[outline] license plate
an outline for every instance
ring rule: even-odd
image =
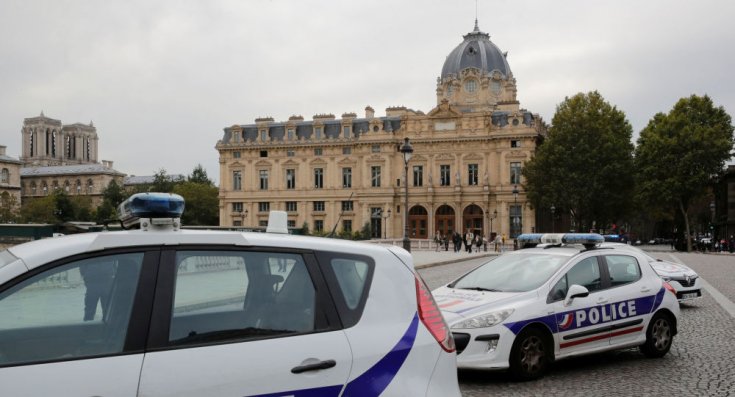
[[[682,294],[682,299],[689,299],[696,298],[698,297],[698,293],[694,292],[695,293],[686,293]]]

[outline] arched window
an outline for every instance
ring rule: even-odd
[[[59,189],[59,185],[57,180],[54,180],[52,183],[52,187],[54,191],[57,191]]]
[[[48,195],[48,186],[46,182],[44,181],[42,184],[42,194],[45,195],[43,196]]]
[[[92,194],[93,192],[93,182],[90,178],[87,182],[87,192],[88,194]]]
[[[30,187],[32,196],[33,194],[34,196],[37,192],[37,187],[35,182],[31,182]]]
[[[82,190],[81,182],[78,178],[76,181],[75,187],[76,185],[76,192],[77,194],[81,194],[81,188]]]
[[[3,168],[1,172],[0,170],[0,183],[4,183],[5,184],[9,183],[10,175],[9,171],[7,168]]]
[[[67,193],[71,192],[70,191],[70,184],[68,180],[67,179],[64,183],[64,191]]]

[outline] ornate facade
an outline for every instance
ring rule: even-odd
[[[7,194],[15,198],[14,201],[18,207],[21,201],[21,183],[20,172],[22,162],[6,155],[6,146],[0,145],[0,196]]]
[[[377,117],[369,105],[363,117],[347,112],[338,120],[332,115],[315,115],[310,121],[296,115],[284,122],[276,122],[271,118],[260,118],[249,124],[226,127],[216,147],[220,155],[220,223],[224,226],[262,226],[266,224],[269,210],[287,210],[290,227],[299,227],[306,223],[311,231],[359,230],[368,222],[374,238],[401,238],[403,234],[405,163],[399,149],[407,137],[415,151],[407,166],[409,234],[411,238],[430,238],[436,234],[471,229],[484,235],[502,233],[510,237],[535,229],[534,211],[527,204],[521,184],[521,168],[531,157],[539,139],[546,134],[545,125],[538,115],[522,109],[516,98],[516,82],[504,55],[476,25],[474,30],[447,57],[436,85],[437,106],[427,114],[403,107],[388,107],[385,116]]]

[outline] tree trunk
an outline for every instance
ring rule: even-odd
[[[692,250],[690,235],[690,229],[687,212],[684,208],[683,203],[680,198],[679,203],[679,208],[681,212],[684,219],[685,225],[685,236],[686,242],[687,252],[691,252]]]

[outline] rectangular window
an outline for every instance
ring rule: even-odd
[[[287,201],[286,204],[286,211],[289,212],[297,212],[297,202],[295,201]]]
[[[352,231],[352,220],[343,220],[343,231],[351,233]]]
[[[238,213],[243,211],[243,203],[241,202],[233,202],[232,205],[232,212]]]
[[[323,136],[323,132],[322,127],[316,127],[315,130],[315,139],[320,140],[321,140]]]
[[[233,171],[233,183],[232,181],[233,190],[238,191],[242,190],[242,175],[241,171],[237,170],[239,171]]]
[[[294,157],[295,155],[295,151],[292,149],[288,149],[287,152],[287,157]]]
[[[352,169],[348,167],[342,169],[343,187],[344,188],[351,188],[352,186]]]
[[[260,170],[259,173],[260,189],[263,190],[267,190],[268,188],[268,170]]]
[[[523,222],[522,215],[522,209],[521,205],[510,205],[509,209],[509,213],[510,231],[511,238],[515,238],[522,233],[522,226]]]
[[[286,189],[295,189],[296,178],[295,169],[287,169],[286,172]]]
[[[315,148],[314,151],[314,155],[317,156],[321,156],[323,153],[323,149],[321,148]]]
[[[233,152],[233,158],[241,158],[241,152],[237,151]]]
[[[294,220],[287,220],[287,227],[290,228],[295,228],[296,226],[296,221]]]
[[[323,189],[324,172],[323,168],[315,168],[314,171],[314,188],[319,189]]]
[[[264,142],[267,140],[267,135],[266,130],[260,130],[260,140]]]
[[[469,164],[468,167],[468,183],[470,186],[474,185],[478,185],[478,164]]]
[[[351,147],[343,147],[342,151],[343,153],[343,155],[350,155],[351,153]]]
[[[417,165],[418,166],[413,166],[413,185],[414,187],[418,187],[423,186],[423,166]]]
[[[343,126],[343,135],[345,139],[347,139],[351,138],[351,130],[349,126]]]
[[[521,147],[521,144],[519,140],[511,140],[511,148],[517,148]]]
[[[513,184],[520,184],[521,182],[521,163],[519,162],[511,162],[510,165],[510,183]]]
[[[266,212],[270,211],[270,202],[259,202],[258,205],[258,211],[261,212]]]
[[[373,145],[372,144],[371,151],[373,153],[380,153],[381,151],[381,146],[377,144]]]
[[[440,165],[440,185],[443,186],[450,186],[451,184],[451,169],[450,165]]]
[[[260,157],[263,158],[267,158],[268,156],[268,151],[266,150],[261,150],[260,153]]]
[[[371,186],[374,187],[380,187],[381,185],[381,167],[379,166],[372,166],[371,169]]]
[[[293,140],[294,138],[294,130],[292,129],[288,129],[287,132],[287,139],[289,140]]]
[[[342,201],[341,204],[342,211],[353,211],[353,201]]]
[[[239,143],[240,141],[240,132],[233,132],[233,140],[235,143]]]
[[[324,229],[324,221],[322,220],[315,220],[314,223],[314,230],[317,232],[322,232]]]
[[[324,212],[325,210],[325,202],[323,201],[314,201],[313,204],[313,211],[318,212]]]

